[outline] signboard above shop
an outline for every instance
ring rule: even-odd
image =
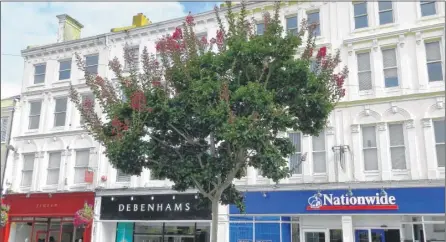
[[[445,214],[445,187],[415,187],[413,188],[389,188],[382,192],[380,188],[374,189],[353,189],[351,194],[348,194],[347,190],[327,190],[318,192],[314,190],[296,191],[246,192],[245,197],[246,214]],[[230,205],[230,214],[241,214],[234,205]]]
[[[153,194],[155,195],[133,196],[105,196],[101,197],[101,212],[100,219],[103,220],[211,220],[211,212],[209,207],[203,205],[196,194]]]

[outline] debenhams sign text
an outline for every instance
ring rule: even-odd
[[[118,206],[119,212],[127,211],[128,212],[181,212],[188,212],[190,209],[190,203],[176,203],[172,204],[169,203],[165,204],[119,204]]]

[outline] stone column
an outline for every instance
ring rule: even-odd
[[[354,242],[353,224],[352,220],[352,216],[342,216],[341,221],[342,225],[343,241],[344,242]]]

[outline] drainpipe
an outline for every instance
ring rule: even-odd
[[[9,131],[7,135],[8,137],[6,143],[6,152],[4,168],[1,172],[1,176],[0,189],[1,194],[0,195],[3,195],[3,186],[5,174],[6,166],[7,168],[8,159],[10,148],[8,147],[10,143],[11,139],[12,128],[15,110],[16,105],[20,97],[21,96],[17,96],[16,98],[15,96],[13,103],[13,108],[10,117],[11,117],[10,120]]]

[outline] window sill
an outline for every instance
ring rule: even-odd
[[[409,170],[407,169],[392,169],[392,173],[395,175],[407,175],[409,174]]]
[[[63,131],[65,128],[65,126],[57,126],[59,127],[54,127],[50,130],[51,132],[58,131]]]
[[[400,25],[397,23],[389,23],[387,24],[379,25],[374,28],[377,30],[382,30],[392,28],[394,28]]]
[[[53,190],[57,190],[58,186],[58,184],[54,184],[56,185],[46,185],[42,187],[43,192],[44,191]]]
[[[45,86],[45,85],[44,81],[43,83],[34,84],[34,83],[29,86],[28,88],[36,88]]]
[[[29,130],[25,132],[25,135],[35,134],[38,133],[39,130],[37,129],[31,129],[33,130]]]
[[[371,171],[364,171],[364,174],[367,175],[379,175],[380,171],[378,170],[373,170]]]
[[[373,90],[361,90],[363,91],[359,91],[359,96],[370,96],[374,94]]]
[[[89,183],[77,183],[79,184],[74,184],[70,186],[70,189],[74,189],[85,188],[89,185],[92,185]]]
[[[445,16],[440,15],[437,13],[438,14],[427,16],[420,16],[420,19],[419,17],[418,22],[426,22],[432,20],[439,19]]]
[[[63,80],[58,80],[52,83],[53,88],[55,86],[59,86],[64,84],[68,84],[71,83],[71,79],[67,79]]]
[[[401,87],[399,86],[395,86],[397,87],[385,87],[384,92],[387,93],[392,93],[401,91]]]
[[[366,28],[355,29],[350,33],[355,34],[357,34],[366,32],[374,30],[374,28],[370,27],[364,27]]]

